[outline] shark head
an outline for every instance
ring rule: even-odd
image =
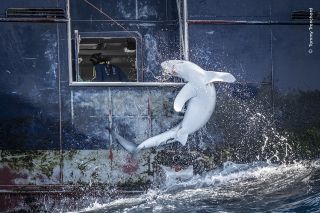
[[[205,72],[202,68],[195,64],[189,61],[181,60],[169,60],[162,63],[161,62],[161,66],[165,75],[168,75],[178,77],[183,79],[186,81],[190,81],[195,76],[202,76],[206,75],[203,73]]]
[[[161,65],[164,75],[178,77],[183,79],[187,82],[198,82],[206,84],[210,83],[219,82],[224,82],[231,83],[236,81],[234,80],[236,80],[232,74],[224,72],[207,71],[202,69],[202,68],[195,64],[189,61],[181,60],[167,60],[169,61],[164,61]]]

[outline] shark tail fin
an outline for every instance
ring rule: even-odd
[[[207,84],[215,82],[223,82],[232,83],[236,81],[235,77],[231,74],[226,72],[220,72],[210,71],[206,71],[206,78]]]
[[[112,135],[113,138],[116,139],[117,142],[126,150],[130,153],[134,154],[137,150],[137,145],[133,142],[127,140],[115,132],[115,131],[108,128],[107,128]]]
[[[176,136],[177,132],[179,129],[180,125],[178,125],[178,126],[160,134],[153,137],[149,138],[141,143],[137,148],[137,150],[139,150],[141,149],[155,147],[165,143],[172,143],[176,141]]]
[[[184,146],[186,143],[189,135],[187,133],[179,132],[178,132],[176,140],[178,141]]]

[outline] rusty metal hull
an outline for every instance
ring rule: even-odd
[[[129,0],[112,1],[92,0],[100,12],[82,0],[75,1],[57,0],[2,0],[0,10],[4,12],[8,8],[61,8],[67,12],[66,19],[44,18],[7,18],[5,12],[0,13],[0,196],[0,211],[16,208],[43,208],[44,203],[48,206],[57,206],[64,210],[78,209],[89,205],[93,198],[108,199],[121,193],[139,193],[159,183],[161,173],[160,164],[180,169],[192,165],[197,175],[217,167],[225,161],[247,162],[257,160],[268,160],[277,152],[280,162],[291,162],[295,159],[315,158],[320,156],[319,139],[320,123],[319,46],[319,19],[314,15],[313,26],[313,53],[309,52],[310,38],[310,18],[295,20],[291,13],[313,7],[315,12],[320,6],[318,1],[282,1],[268,0],[263,3],[253,0],[237,1],[202,1],[188,0],[184,20],[178,13],[176,0],[159,1]],[[187,55],[195,63],[207,70],[228,71],[237,77],[237,83],[232,85],[217,84],[217,105],[215,113],[205,127],[191,136],[185,148],[175,143],[144,151],[134,156],[130,155],[110,136],[105,127],[113,127],[124,137],[137,143],[171,128],[181,121],[184,115],[173,111],[173,100],[183,84],[177,78],[165,84],[158,82],[161,71],[160,63],[165,60],[182,58]],[[139,60],[139,78],[144,82],[132,82],[128,84],[82,84],[71,80],[75,62],[73,32],[98,35],[123,32],[123,28],[138,35],[141,42],[141,56]],[[182,36],[182,21],[188,28],[187,35]],[[113,19],[108,19],[103,13],[110,15]]]

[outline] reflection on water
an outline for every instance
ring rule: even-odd
[[[237,164],[230,162],[224,163],[223,167],[202,175],[194,176],[188,180],[180,181],[172,177],[159,189],[151,189],[142,195],[131,197],[124,197],[113,200],[108,203],[94,203],[81,212],[267,212],[320,212],[320,161],[307,161],[286,165],[278,165],[261,162],[256,162],[248,164]]]

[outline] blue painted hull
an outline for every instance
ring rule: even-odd
[[[116,127],[123,137],[138,143],[175,125],[181,120],[183,115],[174,112],[172,103],[181,86],[125,86],[121,87],[95,86],[70,86],[69,68],[74,69],[74,39],[70,50],[68,44],[68,19],[9,19],[4,12],[0,14],[0,89],[0,192],[4,201],[10,192],[16,195],[19,202],[30,195],[19,195],[27,191],[26,186],[31,187],[32,192],[42,189],[49,193],[47,186],[60,188],[76,185],[133,186],[124,189],[144,190],[153,182],[161,164],[170,166],[176,163],[186,166],[199,157],[206,160],[194,163],[199,172],[212,168],[227,159],[243,162],[251,161],[258,156],[268,157],[261,148],[264,143],[262,134],[276,127],[280,133],[289,132],[293,140],[300,138],[299,152],[293,158],[312,158],[319,156],[320,106],[320,50],[318,45],[320,41],[319,19],[313,19],[313,42],[314,46],[310,47],[310,21],[308,17],[298,20],[292,19],[292,12],[301,10],[308,11],[310,7],[320,11],[320,3],[316,1],[281,1],[270,0],[263,3],[252,0],[241,1],[202,1],[188,0],[189,54],[191,61],[208,70],[227,71],[236,76],[238,83],[231,85],[217,84],[218,99],[216,113],[204,129],[191,137],[187,148],[174,144],[159,150],[146,150],[138,157],[134,158],[124,151],[105,130],[106,125]],[[156,82],[161,73],[160,62],[181,57],[179,22],[176,0],[159,1],[126,0],[116,1],[89,1],[100,8],[128,30],[136,32],[141,36],[142,57],[138,60],[141,66],[139,73],[144,82]],[[76,30],[80,33],[102,33],[124,31],[117,24],[83,1],[70,2],[71,34]],[[2,0],[0,7],[1,12],[11,8],[61,8],[68,12],[65,0],[47,1]],[[13,207],[16,203],[0,206],[0,211]],[[247,146],[261,140],[256,146],[249,150]],[[178,163],[174,160],[176,156],[183,156]],[[273,135],[273,140],[279,140],[280,136]],[[280,157],[290,160],[283,152]],[[271,144],[267,149],[272,153]],[[70,53],[72,61],[67,60]]]

